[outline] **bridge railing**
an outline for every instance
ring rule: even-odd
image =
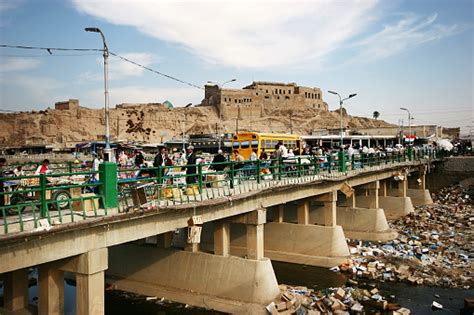
[[[231,161],[216,163],[203,163],[182,166],[178,165],[146,168],[118,168],[114,163],[101,163],[99,172],[80,172],[78,168],[68,172],[62,168],[60,173],[15,177],[0,177],[0,184],[4,189],[0,190],[0,196],[4,201],[0,206],[1,219],[4,234],[36,229],[46,220],[50,224],[70,223],[95,217],[111,215],[136,209],[153,207],[160,208],[232,196],[264,188],[306,181],[344,176],[351,172],[360,172],[392,166],[423,159],[433,160],[442,157],[442,153],[434,150],[414,149],[401,152],[392,152],[354,153],[341,151],[319,156],[299,156],[268,160]],[[72,169],[67,165],[67,170]]]
[[[103,207],[104,201],[100,189],[102,183],[97,180],[98,172],[75,172],[71,173],[54,173],[36,175],[0,177],[1,188],[0,193],[0,213],[2,220],[3,233],[16,232],[40,228],[44,218],[50,226],[56,219],[58,223],[75,222],[79,217],[84,220],[91,216],[96,217],[101,214],[107,215],[107,209]],[[9,227],[14,227],[12,231]]]

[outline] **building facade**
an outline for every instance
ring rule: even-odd
[[[239,118],[243,120],[246,116],[263,117],[271,110],[301,110],[309,108],[317,109],[327,111],[329,106],[323,101],[322,92],[319,88],[314,88],[299,86],[295,83],[262,82],[258,81],[251,84],[241,89],[221,89],[217,84],[209,84],[205,86],[205,98],[202,105],[214,106],[223,120]]]

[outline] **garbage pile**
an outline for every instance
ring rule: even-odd
[[[269,314],[275,315],[304,314],[310,315],[329,314],[365,314],[367,310],[384,311],[392,311],[392,314],[402,315],[411,314],[410,310],[395,303],[389,303],[387,299],[382,296],[377,288],[364,289],[349,287],[330,288],[318,291],[299,286],[297,287],[285,285],[280,285],[280,294],[279,298],[271,303],[266,307]]]
[[[397,239],[385,242],[350,241],[349,246],[353,259],[348,262],[332,268],[333,271],[341,271],[349,274],[356,278],[363,278],[384,281],[396,281],[405,282],[415,285],[423,285],[469,289],[474,287],[474,214],[470,199],[459,186],[451,186],[441,191],[433,197],[435,204],[417,207],[414,212],[393,222],[391,227],[398,231],[399,235]]]

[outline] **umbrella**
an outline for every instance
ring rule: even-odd
[[[442,139],[437,142],[438,146],[447,151],[451,151],[453,149],[453,145],[449,140],[445,139]]]

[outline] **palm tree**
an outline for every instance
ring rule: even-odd
[[[381,114],[377,111],[374,111],[373,114],[373,118],[377,120],[380,115]]]

